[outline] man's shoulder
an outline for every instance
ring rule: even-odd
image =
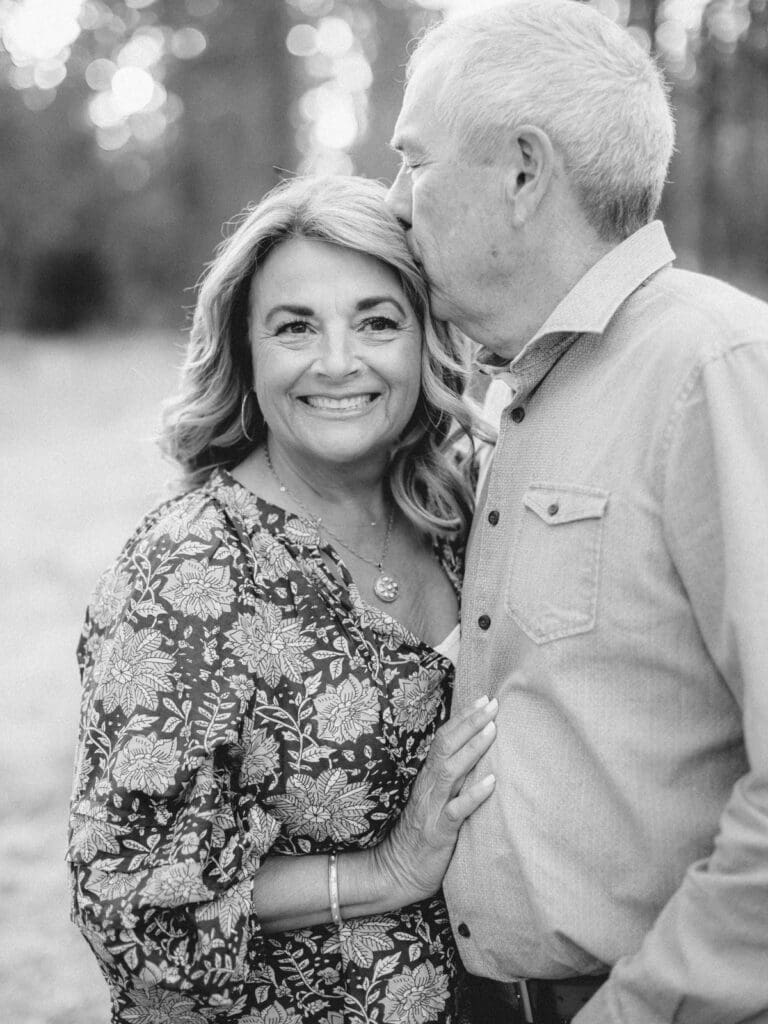
[[[666,347],[672,339],[680,353],[700,359],[714,358],[746,342],[768,343],[768,303],[718,278],[672,267],[667,267],[654,274],[635,295],[631,315],[639,317],[645,327],[652,330],[661,347]]]

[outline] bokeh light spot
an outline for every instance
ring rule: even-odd
[[[109,89],[111,86],[112,79],[117,69],[116,65],[110,60],[103,58],[98,58],[90,63],[86,69],[85,75],[86,81],[90,88],[96,91],[103,91]]]
[[[100,24],[104,17],[104,13],[100,5],[92,0],[85,0],[79,15],[79,22],[82,29],[90,31],[96,28]]]
[[[55,59],[78,38],[81,29],[78,17],[84,0],[23,0],[7,10],[2,31],[2,41],[14,62],[19,65]]]
[[[336,17],[324,17],[320,22],[317,29],[317,50],[329,57],[341,57],[349,51],[354,44],[354,37],[350,26],[344,19]]]
[[[354,173],[354,165],[350,156],[343,151],[332,149],[327,150],[314,148],[312,152],[299,166],[299,173],[305,173],[326,175],[348,175]]]
[[[286,48],[292,55],[300,57],[308,57],[318,52],[317,33],[313,26],[306,24],[300,24],[292,27],[286,38]]]
[[[124,116],[115,103],[113,93],[109,91],[100,92],[89,101],[88,112],[90,119],[97,128],[106,129],[114,128],[124,122]]]
[[[152,100],[155,89],[155,79],[143,68],[125,67],[117,70],[112,80],[112,94],[115,107],[120,111],[123,117],[139,111],[146,107]]]
[[[54,89],[66,78],[66,69],[65,65],[55,60],[43,61],[36,65],[33,72],[34,84],[41,90]]]
[[[340,87],[349,92],[364,92],[371,86],[373,79],[371,66],[362,54],[350,54],[335,61],[333,65],[333,77]]]
[[[331,85],[324,85],[315,89],[314,110],[314,134],[320,146],[330,149],[346,149],[354,143],[358,130],[358,124],[353,100],[349,94]]]
[[[620,8],[618,0],[591,0],[591,5],[611,20],[618,21],[620,14]]]
[[[306,58],[304,68],[307,75],[312,78],[321,79],[326,79],[333,76],[333,61],[328,56],[317,52]]]
[[[162,32],[157,30],[137,33],[123,46],[118,55],[117,62],[121,67],[132,66],[147,69],[158,63],[163,56],[164,46],[164,38]]]
[[[130,131],[127,125],[123,121],[122,123],[104,127],[98,127],[96,135],[97,145],[103,150],[108,152],[118,150],[125,146],[130,140]]]
[[[688,35],[686,29],[680,22],[673,20],[667,20],[660,24],[656,32],[656,41],[659,48],[667,55],[676,60],[684,59],[688,44]]]
[[[196,58],[206,50],[207,42],[205,35],[197,29],[192,27],[185,27],[175,32],[172,37],[170,47],[173,54],[178,58],[184,60]]]
[[[639,46],[646,52],[650,52],[651,48],[651,41],[648,33],[645,28],[638,26],[630,26],[627,30]]]
[[[27,65],[19,67],[12,66],[9,71],[9,80],[12,87],[18,90],[23,90],[31,88],[34,84],[34,69]]]

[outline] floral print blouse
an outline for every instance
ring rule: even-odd
[[[303,855],[367,848],[382,841],[401,812],[436,729],[448,717],[452,664],[381,610],[365,603],[332,547],[322,548],[314,524],[255,497],[221,469],[206,484],[166,503],[145,519],[95,590],[78,651],[83,690],[68,853],[72,876],[72,916],[96,954],[111,991],[114,1021],[132,1024],[193,1024],[233,1020],[256,1024],[341,1024],[345,1022],[423,1024],[456,1022],[461,970],[441,895],[395,912],[266,936],[252,907],[252,879],[266,854]],[[458,589],[457,555],[445,544],[438,554]],[[337,566],[343,582],[329,571],[322,553]]]

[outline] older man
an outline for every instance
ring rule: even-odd
[[[576,1021],[580,1024],[722,1024],[768,1022],[768,307],[718,281],[672,268],[673,252],[655,215],[673,145],[673,124],[659,71],[628,34],[590,7],[567,0],[518,2],[443,23],[424,38],[411,59],[404,102],[393,140],[404,162],[389,197],[431,282],[435,311],[474,338],[510,390],[490,475],[479,498],[464,587],[462,648],[455,697],[459,709],[484,692],[499,697],[498,740],[477,770],[497,774],[497,792],[463,827],[445,887],[460,953],[471,972],[483,978],[476,1020]]]

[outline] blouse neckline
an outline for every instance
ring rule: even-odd
[[[214,469],[204,487],[219,498],[229,511],[240,518],[250,537],[256,524],[247,520],[247,504],[252,504],[257,513],[258,527],[279,538],[290,547],[306,548],[315,568],[321,572],[323,581],[337,600],[352,607],[358,616],[379,632],[393,635],[410,646],[432,652],[453,664],[453,660],[445,651],[460,628],[458,623],[443,640],[434,645],[419,637],[397,618],[364,599],[346,564],[332,543],[321,544],[320,532],[309,516],[290,511],[259,496],[237,480],[228,469],[220,466]],[[460,600],[460,583],[446,559],[443,543],[435,542],[433,548],[435,556]],[[320,554],[326,553],[337,566],[343,579],[343,584],[331,573]],[[245,499],[245,505],[240,501],[224,500],[221,491],[236,493]],[[301,528],[289,527],[290,522],[300,522]],[[269,523],[264,521],[271,516],[273,521]]]

